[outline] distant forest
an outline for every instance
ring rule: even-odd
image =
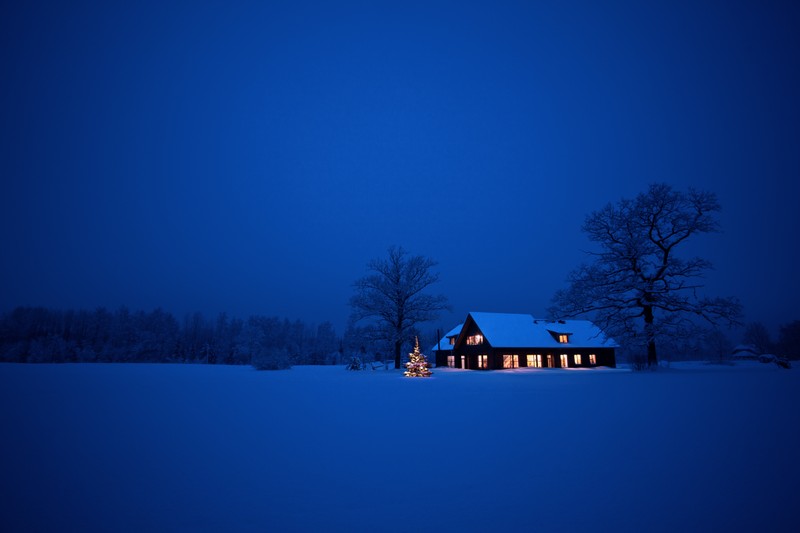
[[[154,362],[250,365],[266,369],[287,368],[294,364],[335,364],[340,362],[345,346],[330,322],[313,325],[276,317],[252,316],[245,320],[228,317],[224,312],[214,320],[209,320],[200,313],[189,314],[181,321],[162,309],[132,312],[124,307],[112,312],[102,307],[95,310],[57,310],[40,307],[19,307],[0,317],[0,361],[38,363],[83,362]]]
[[[279,369],[302,364],[346,364],[355,356],[365,362],[391,357],[391,347],[375,340],[368,328],[350,327],[339,337],[330,321],[316,325],[280,317],[252,316],[246,319],[232,318],[223,313],[210,320],[200,313],[187,314],[181,322],[165,310],[131,311],[124,306],[112,312],[102,307],[95,310],[59,310],[40,307],[19,307],[0,316],[0,362],[42,363],[93,362],[144,362],[249,365],[262,369]],[[735,343],[717,329],[704,335],[665,342],[661,351],[668,360],[728,359]],[[780,327],[777,343],[771,339],[766,327],[759,323],[751,323],[745,329],[742,341],[756,348],[759,353],[776,353],[794,360],[800,359],[800,321],[793,321]],[[423,347],[436,343],[436,332],[417,332]],[[629,361],[634,358],[624,346],[618,350],[618,360]]]

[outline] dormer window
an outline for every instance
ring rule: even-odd
[[[456,338],[454,337],[450,337],[449,340],[449,344],[451,345],[455,345]]]
[[[560,331],[555,331],[549,328],[548,331],[555,341],[561,344],[568,344],[570,341],[570,337],[572,333]]]
[[[468,345],[478,345],[483,344],[484,340],[484,339],[483,335],[479,334],[475,334],[468,337],[467,336],[466,343]]]

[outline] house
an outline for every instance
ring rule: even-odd
[[[585,320],[569,320],[549,321],[535,318],[527,314],[515,314],[470,312],[463,325],[449,332],[441,342],[443,349],[434,349],[436,366],[446,366],[467,369],[496,369],[526,367],[543,368],[571,368],[578,367],[589,368],[598,366],[615,367],[615,350],[618,345],[593,323]]]

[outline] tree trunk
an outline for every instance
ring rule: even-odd
[[[653,330],[653,325],[654,319],[652,306],[646,305],[644,308],[643,312],[645,324],[644,328],[647,344],[647,363],[648,367],[656,367],[658,363],[657,357],[655,337]]]
[[[400,369],[401,367],[401,357],[402,341],[396,341],[394,346],[395,358],[395,369]]]

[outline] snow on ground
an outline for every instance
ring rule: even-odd
[[[754,363],[734,366],[680,365],[653,373],[634,373],[623,370],[521,370],[485,372],[437,369],[432,379],[409,379],[394,371],[347,372],[341,367],[296,367],[290,371],[258,372],[248,367],[99,364],[51,365],[0,365],[0,523],[3,531],[263,531],[275,532],[592,531],[797,531],[800,524],[799,420],[800,372]]]

